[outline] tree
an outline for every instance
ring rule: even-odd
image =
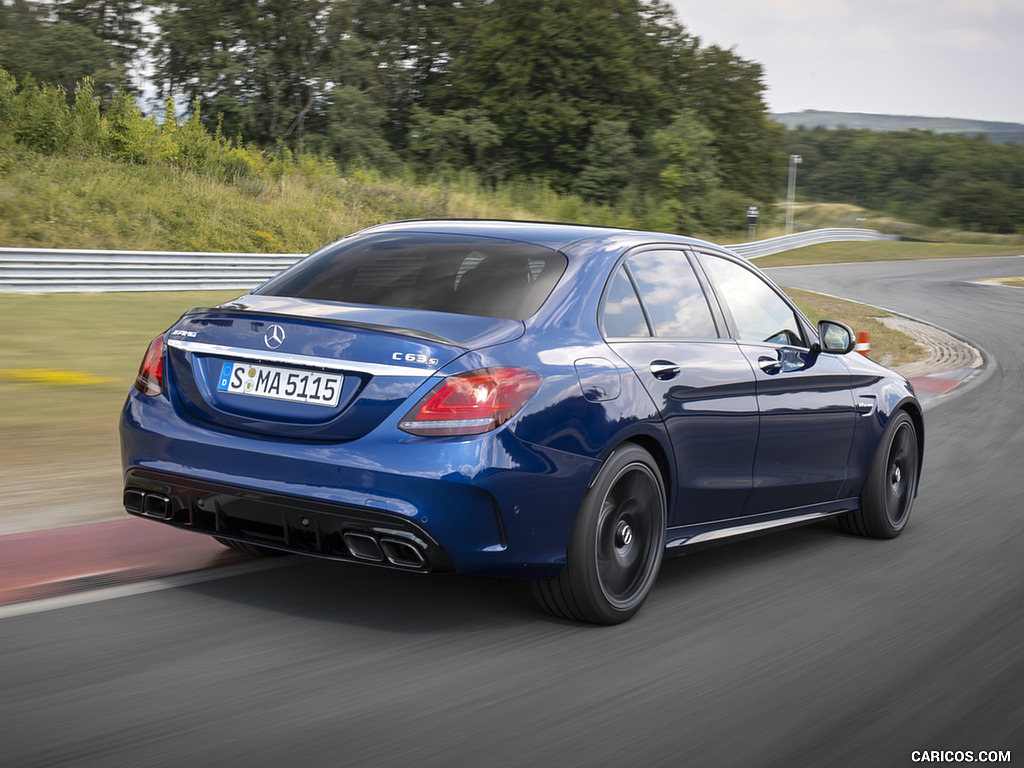
[[[692,233],[714,225],[713,217],[714,201],[720,187],[713,133],[706,127],[693,110],[681,112],[668,126],[654,133],[653,139],[660,165],[659,181],[664,200],[660,210],[658,226],[684,233]]]
[[[329,12],[326,0],[159,0],[157,20],[160,30],[154,43],[157,77],[164,93],[184,92],[189,102],[199,99],[208,123],[223,115],[223,131],[246,139],[268,144],[276,140],[301,141],[309,123],[324,116],[318,110],[318,102],[328,90],[327,79],[321,65],[327,47]]]
[[[38,82],[62,87],[67,94],[73,93],[78,83],[87,77],[94,81],[97,91],[109,100],[123,80],[124,70],[116,49],[83,27],[72,24],[49,24],[40,8],[23,0],[17,0],[10,6],[0,5],[0,66],[20,81],[30,75]],[[74,55],[54,55],[55,51],[74,52]]]
[[[480,172],[487,172],[488,151],[500,145],[502,138],[501,131],[480,110],[474,109],[448,110],[442,115],[436,115],[420,110],[414,113],[410,132],[410,149],[423,165],[433,173],[445,168],[461,169],[471,167]]]
[[[585,150],[597,122],[624,120],[636,136],[675,110],[673,84],[661,81],[659,68],[676,52],[650,40],[640,0],[593,0],[584,4],[570,0],[497,0],[477,7],[478,19],[464,50],[456,51],[450,64],[451,86],[445,108],[481,108],[506,137],[505,148],[514,173],[546,178],[560,188],[567,188],[586,163]]]
[[[367,93],[353,86],[340,86],[331,92],[327,112],[327,138],[326,149],[341,167],[362,164],[383,171],[392,170],[400,164],[398,157],[384,137],[381,128],[386,119],[386,110]]]
[[[690,97],[688,106],[697,112],[703,122],[713,134],[713,144],[723,187],[748,196],[750,202],[769,203],[774,197],[782,166],[777,150],[781,142],[782,129],[769,123],[767,108],[763,99],[763,71],[760,64],[742,59],[732,52],[715,46],[700,49],[695,55],[696,68],[688,82]]]
[[[626,121],[603,120],[595,124],[585,151],[585,164],[575,181],[574,190],[585,198],[600,203],[610,204],[616,201],[625,187],[634,180],[636,163],[635,142],[629,132],[629,127]]]
[[[146,43],[142,20],[143,0],[55,0],[55,12],[58,23],[72,24],[86,29],[97,38],[111,45],[116,52],[122,67],[126,72],[137,60],[138,55]]]
[[[467,50],[474,32],[488,13],[491,0],[359,0],[353,4],[342,2],[343,6],[354,5],[350,39],[358,40],[365,49],[359,60],[372,63],[372,77],[364,77],[364,87],[373,91],[386,106],[388,117],[385,127],[387,137],[395,147],[403,146],[409,134],[414,113],[420,109],[441,116],[446,110],[480,106],[474,103],[464,103],[451,95],[458,89],[452,84],[452,64]],[[342,66],[351,67],[352,58]]]
[[[998,181],[974,181],[962,177],[953,183],[947,183],[936,199],[936,211],[940,222],[970,231],[1010,234],[1021,230],[1024,219],[1024,192],[1012,189]]]

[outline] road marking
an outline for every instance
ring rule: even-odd
[[[272,558],[252,561],[226,566],[168,576],[150,580],[58,596],[9,604],[0,606],[0,620],[8,618],[60,609],[180,587],[202,582],[250,574],[283,566],[294,562],[292,558]]]
[[[35,384],[59,386],[87,386],[117,382],[118,379],[80,371],[68,371],[32,368],[18,369],[13,368],[0,370],[0,380],[24,384]]]

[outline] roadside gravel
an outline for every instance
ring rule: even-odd
[[[979,351],[963,341],[936,327],[901,316],[890,315],[877,319],[887,326],[910,336],[927,352],[926,356],[915,361],[892,367],[896,371],[909,378],[931,375],[946,372],[981,368],[984,361]]]

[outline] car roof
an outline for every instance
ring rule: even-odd
[[[594,247],[615,243],[625,247],[642,243],[657,242],[703,245],[709,244],[694,238],[671,234],[578,224],[529,221],[458,219],[409,220],[377,225],[353,234],[357,236],[393,232],[473,235],[511,240],[546,247],[554,250],[565,251],[571,246],[584,242]]]

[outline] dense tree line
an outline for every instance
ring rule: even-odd
[[[330,158],[342,168],[364,167],[386,173],[409,170],[432,179],[467,173],[489,185],[526,178],[615,210],[618,222],[646,227],[705,232],[737,227],[748,204],[768,205],[784,193],[786,154],[802,154],[799,188],[801,198],[854,203],[926,224],[995,232],[1021,232],[1024,220],[1024,147],[925,132],[805,129],[788,131],[766,119],[761,66],[715,46],[706,46],[683,26],[664,0],[48,0],[0,0],[0,65],[30,92],[43,82],[63,89],[70,104],[78,84],[87,77],[104,110],[126,111],[125,94],[142,92],[144,60],[152,65],[144,80],[193,110],[210,135],[229,137],[235,145],[297,151]]]
[[[803,157],[799,175],[800,196],[805,199],[851,203],[886,212],[926,225],[995,233],[1024,233],[1024,146],[998,144],[985,139],[920,131],[888,132],[848,129],[831,130],[820,128],[787,131],[783,150]]]
[[[527,178],[620,210],[639,225],[705,231],[739,223],[748,204],[770,204],[776,195],[782,164],[778,149],[782,130],[767,120],[761,66],[691,36],[663,0],[49,0],[0,0],[0,65],[16,78],[62,85],[68,94],[88,75],[106,105],[117,92],[142,87],[138,68],[145,55],[152,64],[149,80],[180,103],[195,104],[206,127],[258,147],[283,146],[333,158],[341,166],[365,166],[384,171],[411,168],[424,175],[471,172],[486,183]]]

